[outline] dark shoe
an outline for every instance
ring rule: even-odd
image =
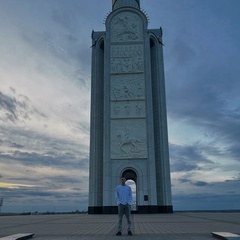
[[[123,234],[121,232],[117,232],[116,235],[117,236],[121,236]]]
[[[128,231],[128,236],[132,236],[133,235],[131,231]]]

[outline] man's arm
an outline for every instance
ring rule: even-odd
[[[130,186],[129,189],[129,197],[128,204],[131,205],[132,203],[132,190]]]
[[[115,196],[117,204],[118,206],[119,204],[119,199],[118,186],[115,191]]]

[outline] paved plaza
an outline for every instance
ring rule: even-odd
[[[86,240],[97,240],[124,239],[157,240],[157,239],[166,240],[183,240],[187,239],[192,240],[197,240],[218,239],[212,236],[211,232],[229,232],[237,234],[240,234],[240,212],[176,212],[172,214],[148,214],[144,215],[132,214],[132,228],[133,236],[127,236],[126,221],[124,216],[124,221],[123,236],[115,236],[117,229],[117,215],[90,215],[86,214],[58,215],[46,215],[12,216],[0,216],[0,238],[3,237],[19,233],[34,233],[33,239],[46,240],[73,240],[77,239]]]

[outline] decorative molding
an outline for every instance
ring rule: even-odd
[[[130,159],[143,158],[147,158],[147,147],[146,124],[146,119],[125,119],[123,120],[111,120],[111,138],[110,142],[111,146],[111,159]]]
[[[114,101],[116,102],[111,102],[111,117],[112,119],[117,118],[145,118],[146,116],[146,112],[145,101]]]
[[[141,44],[131,44],[127,45],[112,45],[111,48],[111,73],[134,73],[143,72],[144,70],[144,60],[143,45]]]
[[[111,45],[111,58],[143,58],[143,45],[141,44],[127,44],[122,45]]]

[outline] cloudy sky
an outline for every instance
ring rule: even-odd
[[[4,198],[2,212],[45,211],[65,211],[86,210],[88,203],[89,126],[90,113],[91,63],[91,29],[98,31],[105,30],[103,19],[111,9],[111,0],[0,0],[0,184],[0,198]],[[174,210],[193,210],[240,209],[240,66],[240,0],[141,0],[141,6],[147,13],[150,19],[148,28],[163,28],[164,52],[171,170],[173,203]]]

